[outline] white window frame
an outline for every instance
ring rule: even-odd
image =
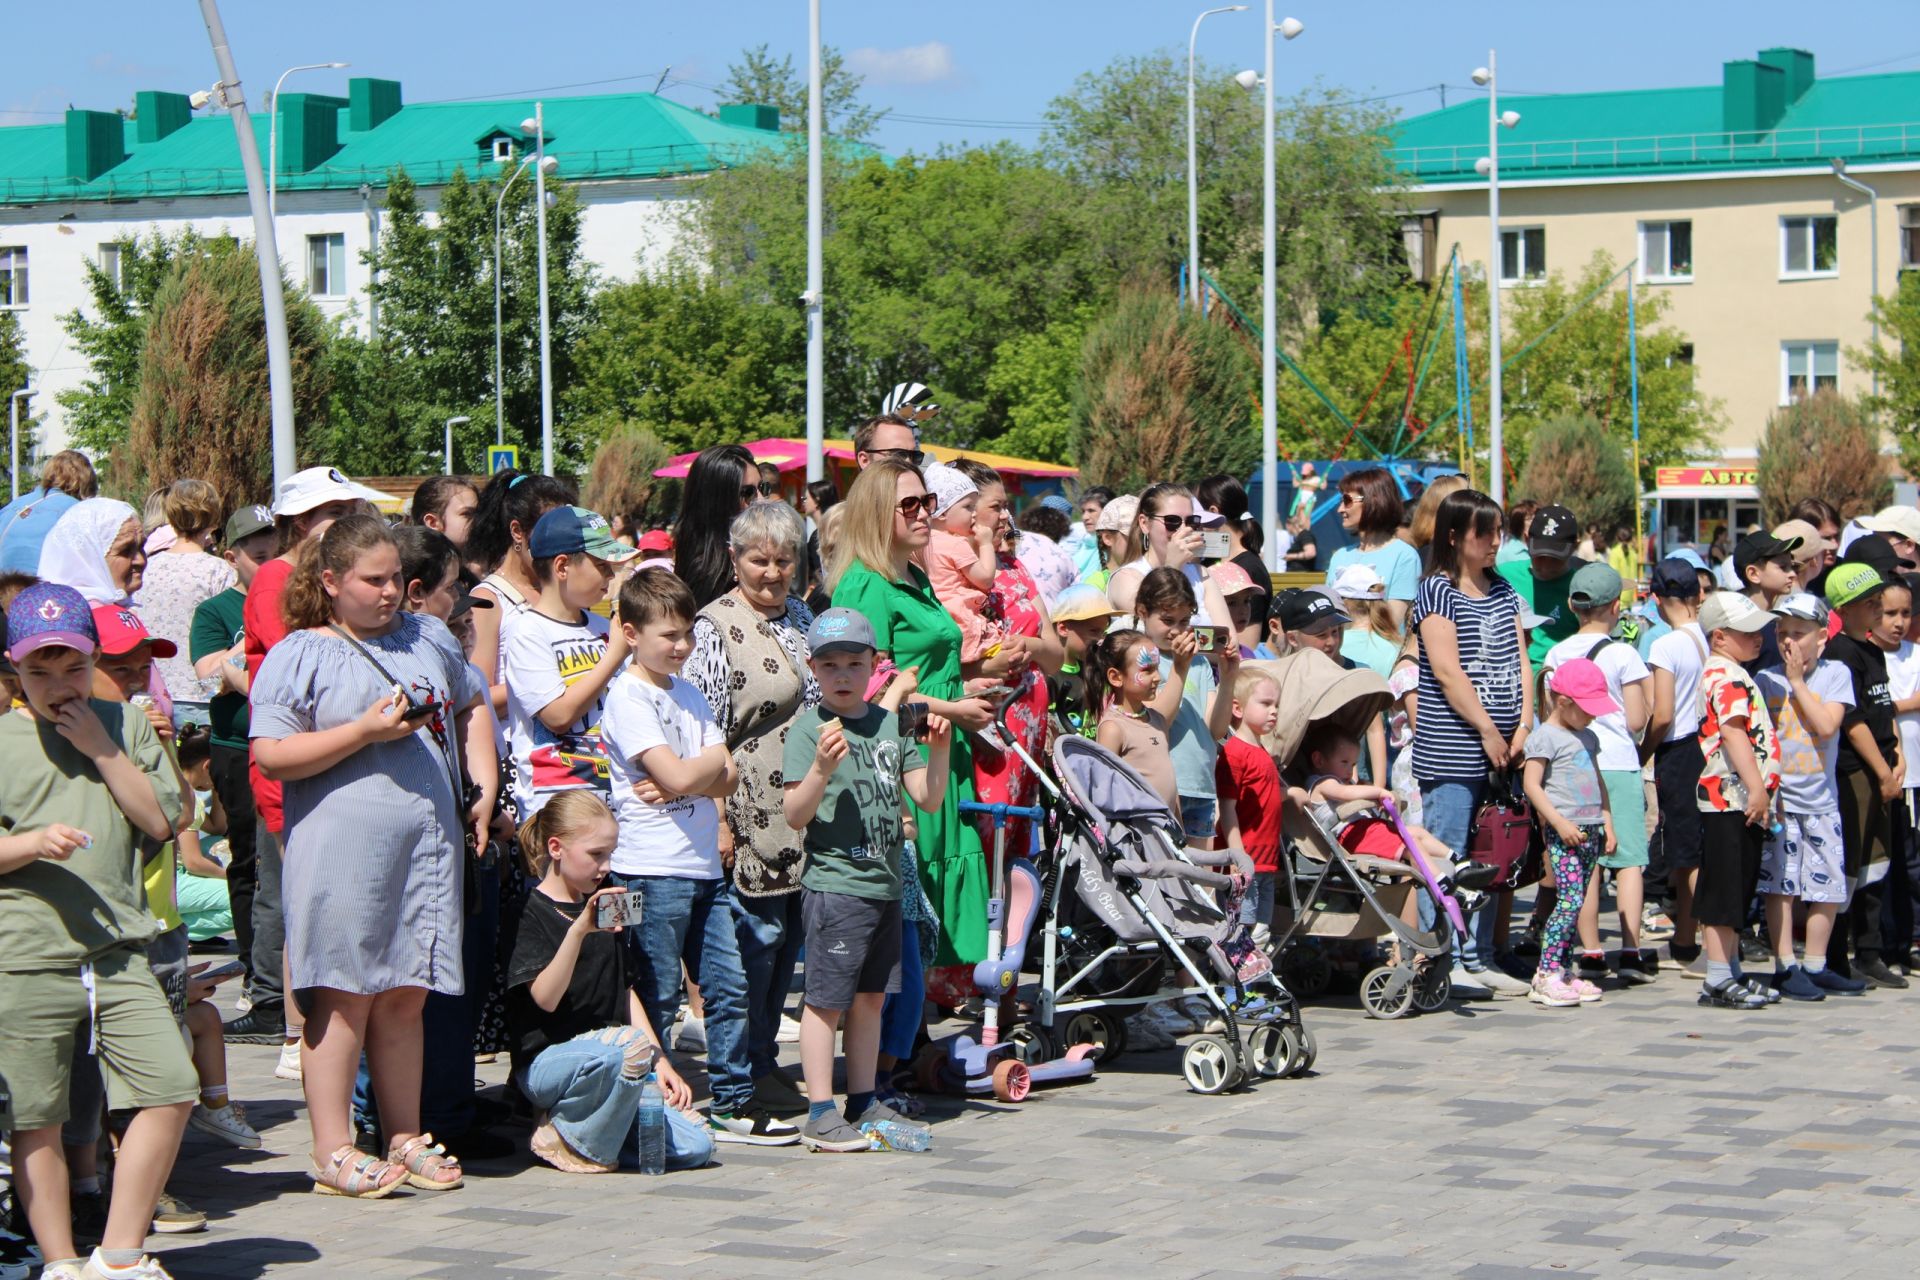
[[[118,292],[126,292],[126,268],[127,246],[123,241],[102,242],[98,247],[97,260],[98,267],[110,280]]]
[[[0,275],[5,277],[5,296],[0,298],[0,310],[18,311],[27,309],[30,304],[30,287],[29,252],[25,245],[0,245]]]
[[[491,150],[493,161],[497,163],[511,163],[514,159],[514,141],[509,137],[503,135],[493,138]]]
[[[307,235],[307,282],[309,295],[316,298],[341,298],[347,296],[345,241],[344,233],[320,233]],[[315,248],[322,243],[327,244],[325,288],[316,287]],[[333,251],[337,243],[337,256]]]
[[[1546,282],[1546,267],[1542,263],[1537,274],[1530,274],[1533,265],[1529,262],[1526,250],[1526,233],[1540,232],[1543,257],[1546,250],[1545,240],[1547,228],[1542,224],[1502,225],[1500,229],[1501,250],[1496,268],[1499,274],[1499,282],[1502,288],[1537,287]],[[1510,234],[1516,236],[1521,269],[1521,275],[1509,277],[1505,273],[1505,239]]]
[[[1783,407],[1795,403],[1791,391],[1794,357],[1796,353],[1804,352],[1806,356],[1806,378],[1808,382],[1808,398],[1822,389],[1818,381],[1821,376],[1817,369],[1820,353],[1824,348],[1832,351],[1832,389],[1838,392],[1840,388],[1840,345],[1838,340],[1816,339],[1783,341],[1781,345],[1779,403]]]
[[[1901,257],[1899,270],[1920,269],[1920,254],[1909,254],[1910,233],[1920,230],[1920,203],[1899,203],[1896,214]]]
[[[1779,272],[1781,280],[1828,279],[1839,276],[1838,221],[1836,214],[1804,214],[1781,215],[1779,219]],[[1821,269],[1814,267],[1816,248],[1815,224],[1823,220],[1832,224],[1834,229],[1834,264],[1832,268]],[[1789,247],[1796,227],[1805,227],[1808,270],[1794,270],[1789,267]]]
[[[1692,246],[1692,219],[1688,218],[1642,220],[1638,226],[1639,236],[1640,277],[1642,282],[1664,284],[1691,283],[1694,278],[1691,250]],[[1672,227],[1683,224],[1688,228],[1689,260],[1684,272],[1672,271]],[[1649,231],[1654,228],[1665,228],[1666,262],[1654,263],[1649,254]]]

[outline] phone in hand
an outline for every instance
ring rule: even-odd
[[[928,722],[929,704],[922,701],[911,701],[902,704],[897,710],[898,728],[901,735],[917,741],[926,741],[929,729]]]
[[[636,922],[639,917],[639,906],[632,894],[626,891],[603,895],[596,900],[596,924],[599,929],[605,930],[625,926]]]
[[[235,959],[188,976],[195,981],[213,983],[224,981],[243,974],[246,968],[242,961]]]
[[[1231,541],[1228,533],[1223,530],[1202,530],[1200,556],[1204,560],[1225,560],[1231,553]]]
[[[1225,629],[1217,626],[1197,626],[1192,629],[1196,640],[1196,648],[1199,653],[1215,653],[1220,651],[1224,643]]]
[[[423,703],[411,704],[402,712],[401,719],[408,723],[417,723],[431,716],[440,710],[440,703],[433,701],[428,701]]]

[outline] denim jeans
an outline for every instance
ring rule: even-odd
[[[637,1168],[638,1118],[643,1082],[622,1076],[623,1048],[593,1032],[541,1051],[527,1068],[519,1084],[534,1106],[544,1111],[569,1148],[592,1161]],[[707,1165],[715,1147],[706,1125],[669,1106],[666,1110],[666,1167],[670,1170],[694,1169]]]
[[[752,1076],[757,1080],[778,1065],[777,1033],[804,939],[800,909],[803,894],[795,892],[771,896],[732,895],[737,918],[737,940],[746,982],[747,1018],[747,1054]]]
[[[1261,872],[1255,871],[1248,891],[1241,903],[1240,922],[1245,925],[1271,925],[1277,890],[1278,872]]]
[[[887,996],[883,1008],[879,1052],[905,1062],[913,1057],[914,1048],[923,1020],[926,993],[919,942],[918,925],[915,921],[902,919],[900,970],[901,974],[900,990]]]
[[[1485,779],[1419,782],[1425,829],[1458,856],[1464,856],[1471,841],[1473,817],[1486,791]],[[1454,960],[1475,972],[1493,963],[1496,912],[1483,907],[1467,917],[1467,932],[1452,941]],[[1418,898],[1419,919],[1422,929],[1433,929],[1436,908],[1424,891]]]
[[[747,984],[739,950],[734,896],[727,881],[653,876],[625,876],[614,872],[609,881],[637,895],[643,912],[639,925],[623,931],[633,962],[633,985],[658,1036],[667,1038],[681,1002],[681,964],[700,988],[704,1005],[708,1067],[715,1114],[730,1115],[740,1113],[751,1101],[753,1080],[747,1053]]]

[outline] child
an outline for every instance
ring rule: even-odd
[[[1105,592],[1091,585],[1077,584],[1061,593],[1052,610],[1050,619],[1063,648],[1063,660],[1058,674],[1048,678],[1054,713],[1070,732],[1083,735],[1094,726],[1085,671],[1091,649],[1106,633],[1114,614]]]
[[[1874,987],[1905,989],[1909,982],[1891,970],[1881,956],[1882,883],[1892,851],[1891,803],[1900,797],[1905,775],[1885,653],[1872,639],[1871,632],[1880,621],[1886,580],[1868,564],[1844,561],[1829,572],[1825,588],[1826,599],[1839,613],[1842,631],[1828,641],[1825,654],[1848,669],[1855,701],[1845,714],[1837,757],[1839,805],[1851,900],[1839,931],[1847,937],[1828,957],[1836,967],[1847,960],[1846,940],[1851,942],[1852,977],[1864,979]]]
[[[1556,900],[1544,927],[1538,968],[1531,985],[1530,1001],[1549,1007],[1567,1007],[1601,999],[1599,987],[1571,972],[1568,952],[1587,889],[1600,857],[1615,853],[1616,837],[1599,763],[1603,749],[1591,727],[1597,719],[1622,711],[1609,693],[1607,677],[1589,658],[1567,657],[1556,664],[1547,682],[1552,704],[1547,716],[1526,740],[1523,787],[1544,832],[1547,858],[1555,880]],[[1614,574],[1613,607],[1617,610],[1618,578]],[[1581,572],[1597,568],[1613,573],[1604,565],[1586,565]]]
[[[793,722],[784,754],[784,814],[789,827],[804,831],[807,865],[802,881],[807,963],[800,1041],[809,1113],[800,1137],[812,1151],[851,1152],[869,1148],[868,1125],[885,1135],[899,1125],[927,1132],[875,1096],[876,1063],[885,995],[901,989],[901,791],[926,813],[939,810],[948,780],[950,729],[944,717],[929,714],[925,723],[926,758],[895,717],[863,696],[875,670],[875,635],[868,620],[848,609],[828,609],[809,627],[810,666],[822,690],[822,703]],[[844,1115],[833,1111],[833,1038],[843,1021],[848,1095]]]
[[[1593,661],[1605,678],[1608,695],[1620,710],[1594,719],[1590,730],[1600,747],[1596,760],[1607,797],[1616,845],[1600,858],[1579,914],[1580,953],[1577,960],[1578,976],[1594,983],[1610,975],[1598,928],[1602,868],[1613,874],[1621,935],[1617,974],[1628,985],[1654,981],[1658,966],[1656,952],[1640,948],[1645,869],[1649,859],[1645,795],[1638,742],[1650,715],[1651,674],[1633,645],[1611,638],[1621,612],[1622,578],[1609,564],[1594,562],[1575,570],[1567,599],[1579,622],[1577,632],[1548,651],[1542,669],[1547,673],[1574,656]]]
[[[678,673],[691,652],[695,604],[688,586],[667,569],[636,570],[621,587],[618,605],[622,651],[632,651],[633,662],[609,691],[603,729],[613,776],[613,802],[621,830],[611,863],[613,879],[638,897],[639,925],[627,934],[635,980],[650,1027],[671,1028],[680,1002],[682,963],[704,999],[706,1043],[713,1098],[709,1123],[716,1141],[760,1145],[790,1145],[800,1133],[755,1102],[746,1037],[746,979],[738,947],[731,890],[721,864],[716,800],[724,800],[737,786],[739,774],[704,696]]]
[[[1181,570],[1165,566],[1145,574],[1134,601],[1136,623],[1161,653],[1162,686],[1155,697],[1155,707],[1168,725],[1168,741],[1179,798],[1177,811],[1187,840],[1201,850],[1211,847],[1216,829],[1217,795],[1214,774],[1219,745],[1230,729],[1231,695],[1218,696],[1221,682],[1231,688],[1241,661],[1237,646],[1229,640],[1196,663],[1199,643],[1191,622],[1199,605],[1191,583]],[[1213,659],[1221,664],[1218,678],[1214,672]]]
[[[698,1169],[710,1161],[714,1144],[703,1122],[688,1118],[692,1093],[664,1053],[639,997],[631,988],[621,925],[603,930],[597,920],[598,903],[628,891],[604,883],[619,834],[613,815],[595,791],[576,789],[558,793],[519,832],[519,845],[530,873],[541,878],[527,898],[507,972],[508,1012],[515,1047],[513,1079],[542,1115],[532,1138],[532,1153],[563,1172],[594,1173],[637,1167],[640,1107],[649,1072],[656,1077],[665,1107],[667,1168]]]
[[[1255,865],[1252,886],[1242,905],[1241,923],[1252,926],[1255,944],[1263,949],[1268,946],[1280,861],[1283,790],[1277,765],[1261,740],[1278,726],[1280,690],[1276,681],[1266,672],[1242,669],[1235,680],[1231,705],[1233,732],[1225,741],[1215,770],[1220,804],[1220,839],[1225,846],[1242,848]]]
[[[1708,656],[1707,639],[1696,621],[1702,594],[1699,571],[1686,559],[1671,556],[1654,565],[1649,585],[1662,621],[1670,628],[1651,643],[1646,660],[1651,674],[1652,710],[1642,744],[1642,758],[1651,755],[1658,812],[1657,852],[1650,848],[1649,878],[1663,883],[1672,903],[1674,928],[1669,945],[1672,960],[1684,966],[1696,962],[1700,955],[1692,903],[1703,848],[1697,790],[1703,762],[1699,726],[1701,717],[1700,674]]]
[[[627,639],[589,609],[604,598],[616,566],[638,556],[637,550],[615,541],[603,517],[576,506],[554,507],[539,518],[529,538],[533,580],[540,588],[539,599],[503,633],[501,668],[508,691],[508,729],[514,768],[514,796],[521,821],[533,816],[553,793],[574,788],[608,789],[608,769],[599,726],[609,684],[627,661]]]
[[[1262,640],[1264,628],[1264,609],[1260,608],[1267,595],[1242,566],[1230,560],[1211,565],[1208,578],[1219,590],[1227,605],[1230,621],[1231,640],[1243,661],[1255,657],[1255,646]]]
[[[1086,668],[1097,741],[1134,769],[1163,798],[1171,814],[1179,815],[1181,799],[1167,740],[1167,721],[1155,704],[1160,691],[1162,659],[1160,650],[1141,631],[1127,630],[1108,634],[1091,650]],[[1192,640],[1190,631],[1184,637],[1190,661]]]
[[[1343,651],[1348,625],[1355,620],[1342,606],[1341,599],[1324,587],[1286,589],[1275,597],[1273,626],[1285,639],[1279,651],[1317,650],[1344,670],[1354,670],[1360,665]],[[1389,779],[1387,719],[1384,715],[1368,726],[1365,738],[1360,778],[1370,783]],[[1345,577],[1357,567],[1371,573],[1365,566],[1350,566],[1339,571],[1338,577]]]
[[[1890,967],[1909,977],[1917,963],[1912,954],[1914,885],[1911,881],[1905,852],[1913,846],[1916,789],[1920,789],[1920,647],[1910,641],[1913,607],[1913,575],[1905,575],[1905,582],[1884,592],[1882,621],[1873,632],[1876,642],[1887,651],[1890,691],[1894,701],[1901,753],[1905,764],[1904,795],[1893,803],[1896,854],[1890,866],[1887,921],[1893,928],[1886,957]]]
[[[1698,1003],[1713,1007],[1751,1010],[1780,999],[1770,987],[1739,974],[1738,935],[1758,886],[1762,845],[1769,821],[1772,794],[1780,787],[1780,750],[1765,702],[1744,664],[1757,659],[1761,645],[1759,632],[1776,620],[1745,595],[1717,590],[1703,604],[1698,620],[1711,651],[1700,676],[1702,771],[1696,792],[1702,831],[1702,854],[1693,910],[1705,933],[1707,972]]]
[[[1403,637],[1385,597],[1386,585],[1373,565],[1355,562],[1342,567],[1332,583],[1332,594],[1353,615],[1340,639],[1338,652],[1353,662],[1367,667],[1388,679],[1403,646]]]
[[[1867,984],[1829,970],[1826,959],[1836,916],[1849,897],[1835,771],[1841,724],[1855,697],[1847,668],[1822,656],[1828,610],[1821,599],[1802,592],[1782,595],[1773,610],[1782,665],[1753,673],[1778,731],[1781,753],[1780,819],[1764,845],[1759,881],[1775,958],[1774,989],[1796,1000],[1822,1000],[1828,992],[1860,995]],[[1796,900],[1805,904],[1804,963],[1795,961],[1793,919]]]
[[[1007,637],[1003,626],[987,616],[988,594],[993,588],[998,565],[994,526],[979,527],[975,517],[980,493],[975,482],[957,468],[933,462],[924,471],[927,492],[935,499],[929,539],[923,557],[932,589],[962,629],[961,661],[966,664],[994,654]]]
[[[187,1049],[142,950],[158,933],[137,871],[136,842],[169,840],[181,801],[174,771],[146,717],[123,704],[90,699],[97,637],[87,601],[73,588],[43,582],[22,591],[8,608],[9,657],[17,671],[26,705],[0,717],[0,804],[12,833],[0,839],[0,934],[9,941],[0,956],[0,1070],[13,1099],[13,1177],[29,1223],[53,1280],[103,1276],[164,1280],[168,1273],[141,1249],[198,1091]],[[71,1062],[76,1046],[97,1054],[113,1106],[138,1109],[119,1147],[114,1190],[100,1247],[85,1262],[75,1255],[61,1127],[70,1117]],[[91,1011],[93,1044],[78,1039]]]
[[[206,810],[197,826],[177,833],[179,864],[176,877],[176,904],[193,942],[222,938],[234,930],[225,866],[201,851],[201,836],[224,837],[229,823],[212,784],[209,729],[191,724],[180,729],[174,752],[183,779]]]

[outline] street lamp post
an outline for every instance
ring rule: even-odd
[[[1501,113],[1498,107],[1495,52],[1490,50],[1487,65],[1472,72],[1473,83],[1487,88],[1489,107],[1489,154],[1474,167],[1489,180],[1488,210],[1490,246],[1488,277],[1490,338],[1489,407],[1490,497],[1504,505],[1504,452],[1502,406],[1502,363],[1500,304],[1500,279],[1502,242],[1499,221],[1498,137],[1500,128],[1517,126],[1521,115],[1512,111]]]
[[[548,171],[545,163],[543,103],[536,102],[534,116],[521,124],[523,132],[532,132],[535,145],[535,176],[536,180],[541,393],[542,473],[553,475],[552,422],[553,416],[550,354],[550,316],[548,286],[547,216],[545,178]]]
[[[37,393],[37,386],[29,385],[13,392],[10,398],[10,478],[11,489],[10,499],[17,499],[19,495],[19,422],[20,406],[22,399],[31,397]]]
[[[809,482],[824,478],[824,403],[823,214],[824,190],[823,169],[824,95],[820,0],[809,0],[808,179],[806,219],[807,246],[806,291],[801,297],[806,310],[806,395],[807,477]]]
[[[268,202],[270,216],[277,216],[277,122],[280,111],[280,101],[281,87],[289,76],[300,71],[320,69],[343,69],[349,67],[349,63],[342,61],[332,61],[323,63],[305,64],[289,68],[277,79],[269,104],[270,118],[269,136],[270,140],[268,172],[269,198]]]
[[[1201,25],[1207,17],[1217,14],[1244,11],[1249,6],[1237,4],[1205,10],[1195,18],[1190,35],[1187,92],[1187,142],[1189,285],[1192,305],[1198,310],[1201,299],[1199,241],[1197,213],[1197,136],[1195,68],[1197,37]]]
[[[1263,145],[1263,291],[1262,350],[1262,521],[1266,534],[1265,550],[1269,569],[1277,571],[1282,563],[1279,558],[1277,474],[1278,462],[1276,406],[1276,217],[1275,194],[1276,170],[1275,147],[1275,33],[1291,41],[1304,31],[1304,24],[1291,16],[1276,24],[1274,20],[1274,0],[1265,0],[1265,81]]]
[[[1842,184],[1867,196],[1869,204],[1870,236],[1870,310],[1871,342],[1874,348],[1878,348],[1879,327],[1877,306],[1879,274],[1878,268],[1877,193],[1875,189],[1846,174],[1846,160],[1841,157],[1834,157],[1831,162],[1834,175]],[[1877,370],[1872,373],[1872,391],[1874,396],[1879,397],[1880,381]]]
[[[444,474],[450,476],[454,474],[453,459],[453,431],[456,426],[464,426],[471,421],[470,416],[463,415],[447,418],[445,425],[444,455]]]
[[[558,169],[557,158],[539,159],[535,156],[529,156],[519,164],[502,188],[496,202],[493,272],[494,279],[495,341],[494,379],[496,398],[496,444],[504,444],[502,304],[502,215],[504,200],[512,185],[528,167],[538,161],[549,173]]]

